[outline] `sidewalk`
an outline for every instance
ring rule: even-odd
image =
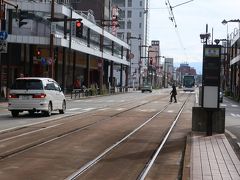
[[[186,149],[186,155],[184,165],[184,172],[183,179],[198,180],[206,180],[210,179],[215,180],[240,180],[240,162],[233,149],[229,143],[225,135],[223,134],[217,134],[210,136],[206,136],[205,133],[197,133],[193,132],[189,138]]]

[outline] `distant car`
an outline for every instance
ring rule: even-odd
[[[66,100],[64,95],[60,87],[56,81],[50,78],[27,77],[22,78],[18,78],[15,82],[10,90],[9,95],[8,109],[11,113],[13,117],[17,117],[20,112],[27,111],[31,114],[33,114],[36,112],[42,112],[46,116],[51,116],[52,111],[58,110],[60,114],[64,114],[66,109]]]
[[[141,90],[143,94],[146,90],[147,91],[151,93],[152,91],[152,85],[146,84],[147,85],[143,85],[141,89]]]
[[[222,103],[223,101],[223,94],[220,90],[219,95],[219,102]]]

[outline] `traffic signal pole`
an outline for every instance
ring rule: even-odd
[[[50,31],[50,49],[49,56],[51,60],[51,71],[49,71],[49,77],[54,78],[54,35],[51,29]],[[55,5],[55,0],[52,0],[51,3],[51,20],[54,19],[54,13],[55,9],[54,11],[55,6],[54,3]],[[52,29],[52,21],[51,23],[51,27]]]

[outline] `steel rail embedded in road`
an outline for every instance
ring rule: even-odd
[[[98,121],[87,124],[81,127],[79,127],[57,135],[56,137],[52,137],[51,139],[45,139],[31,143],[27,144],[26,146],[22,145],[22,146],[6,152],[0,153],[0,158],[1,160],[6,158],[11,157],[16,155],[27,151],[40,146],[60,139],[78,132],[95,125],[100,122],[104,120],[104,121],[109,120],[122,113],[124,113],[131,110],[147,104],[150,102],[155,101],[156,99],[155,97],[154,99],[140,104],[134,106],[130,108],[120,112],[118,112],[114,114],[110,117],[106,119],[106,118],[98,120]],[[9,138],[2,139],[0,142],[3,142],[8,140],[12,140],[15,138],[17,138],[32,134],[38,132],[48,129],[47,127],[32,131],[31,132],[23,133],[19,135]],[[124,104],[128,104],[132,103],[132,101],[127,103],[122,103]],[[52,128],[55,126],[51,126],[48,128]],[[28,126],[24,126],[25,128]],[[58,125],[59,127],[59,124]]]
[[[170,105],[168,103],[167,105],[162,108],[164,109],[162,109],[156,113],[150,118],[142,124],[127,135],[124,137],[119,141],[114,144],[110,147],[108,148],[102,153],[94,159],[91,161],[87,163],[81,168],[79,170],[68,177],[67,176],[66,180],[73,180],[80,176],[83,173],[92,166],[102,159],[105,155],[116,147],[132,135],[134,134],[139,130],[153,119],[162,112]]]
[[[157,116],[161,113],[168,107],[170,103],[166,104],[161,110],[156,113],[146,121],[131,132],[125,136],[120,140],[108,148],[99,155],[94,159],[88,162],[77,171],[71,175],[66,178],[66,180],[73,180],[77,178],[90,168],[100,161],[102,159],[111,151],[115,148],[122,143],[132,135],[134,134],[151,121]],[[186,102],[185,100],[184,105]]]
[[[178,120],[182,112],[189,97],[188,95],[188,97],[183,104],[176,117],[168,131],[165,136],[163,140],[157,149],[157,150],[154,154],[152,158],[147,164],[140,175],[137,179],[140,180],[144,180],[151,168],[159,154],[167,140],[171,132]]]

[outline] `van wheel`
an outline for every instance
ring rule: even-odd
[[[17,117],[19,115],[19,111],[13,110],[12,112],[11,110],[12,117]]]
[[[48,110],[43,112],[44,116],[51,116],[52,110],[52,105],[50,101],[48,105]]]
[[[31,111],[28,111],[31,116],[35,115],[34,114],[34,111],[33,110],[29,110]]]
[[[60,114],[64,114],[66,110],[66,102],[67,101],[63,100],[62,105],[62,109],[60,110],[59,111]]]

